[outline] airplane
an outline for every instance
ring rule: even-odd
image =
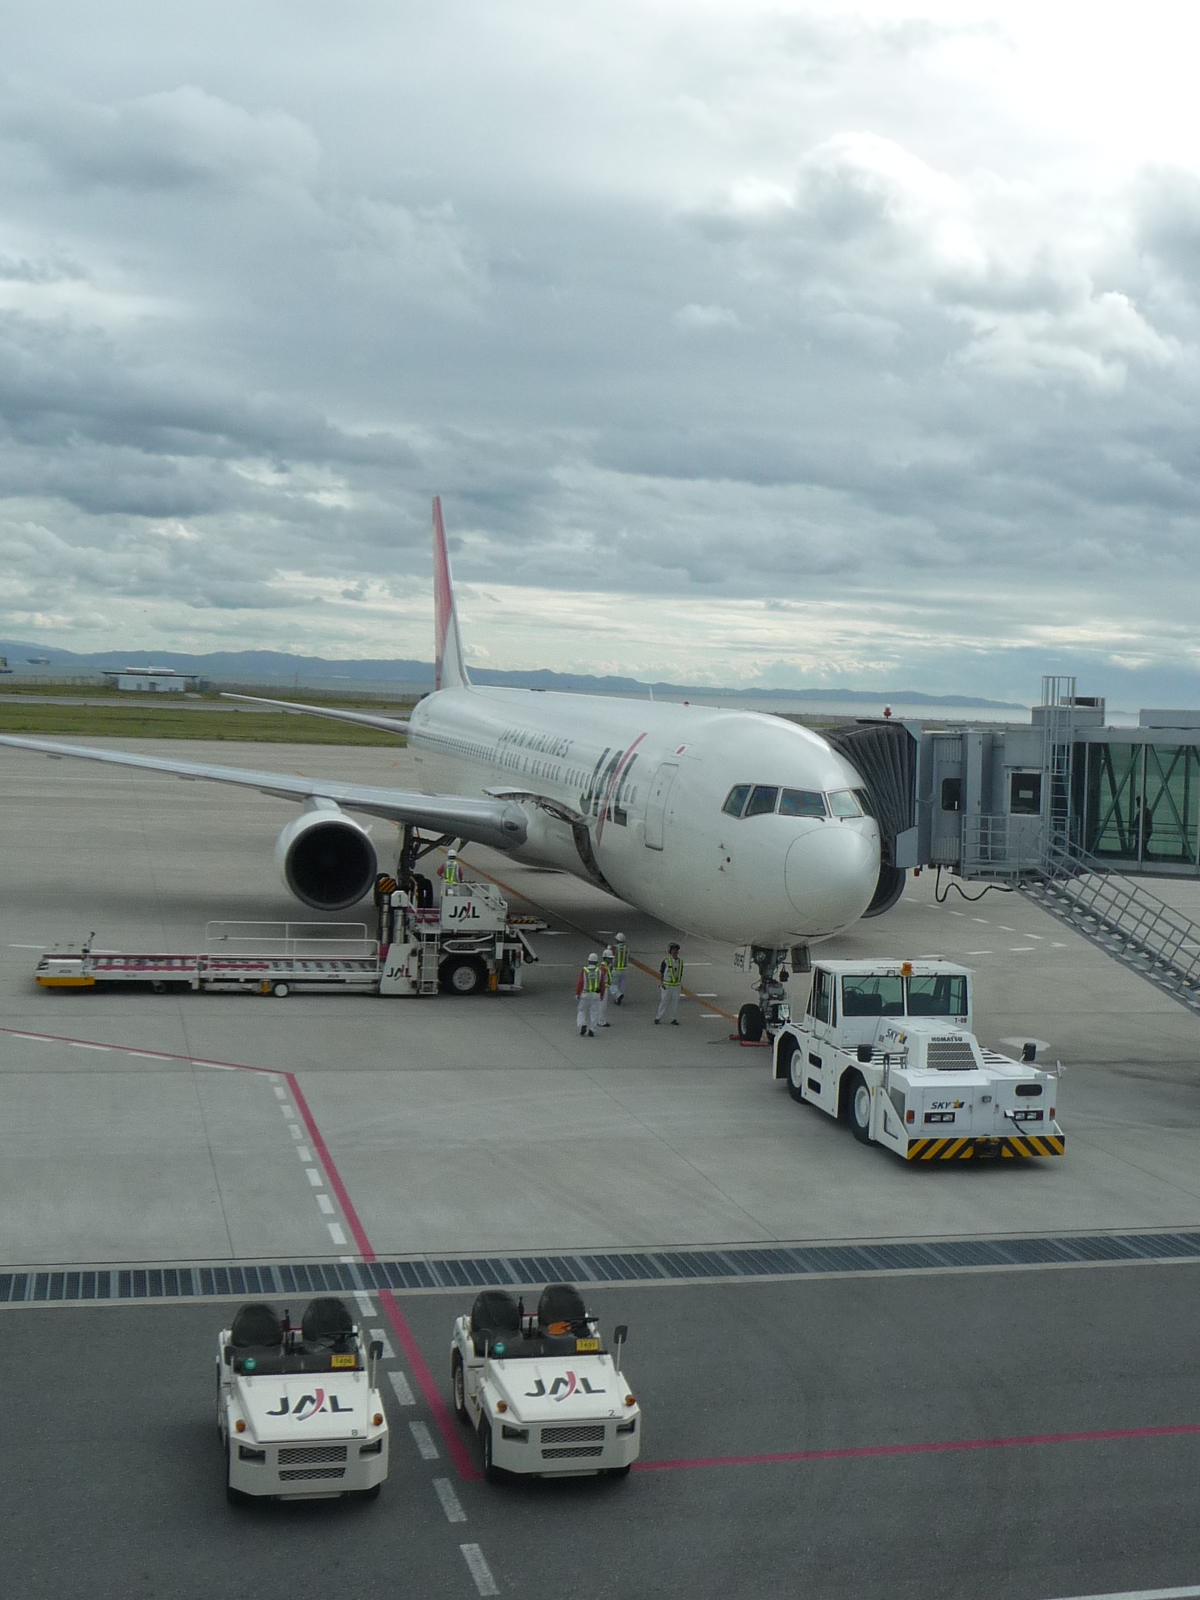
[[[863,779],[849,762],[816,733],[767,714],[615,697],[477,686],[466,668],[440,502],[432,503],[435,610],[435,688],[414,707],[409,720],[249,696],[228,697],[406,734],[421,788],[408,791],[0,735],[1,745],[250,787],[268,795],[303,800],[303,809],[280,833],[275,856],[285,884],[301,903],[325,913],[348,909],[373,890],[379,863],[369,832],[347,810],[400,824],[399,881],[408,882],[419,856],[454,839],[482,844],[525,862],[572,873],[682,932],[745,947],[765,986],[789,960],[803,965],[808,947],[895,903],[905,876],[881,861],[880,836]]]

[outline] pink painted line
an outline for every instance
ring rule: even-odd
[[[701,1468],[786,1464],[974,1451],[1084,1443],[1107,1442],[1200,1435],[1200,1423],[1066,1433],[852,1447],[833,1449],[690,1458],[637,1462],[634,1467],[635,1472],[686,1470]]]
[[[193,1055],[162,1051],[146,1051],[137,1046],[103,1043],[44,1033],[0,1027],[0,1034],[13,1037],[60,1043],[70,1045],[87,1044],[121,1053],[136,1055],[148,1054],[160,1059],[185,1062],[191,1065],[222,1067],[240,1071],[276,1076],[286,1076],[270,1068],[252,1066],[244,1063],[237,1063],[195,1058]]]
[[[378,1291],[381,1305],[398,1339],[441,1434],[449,1455],[463,1480],[477,1480],[480,1475],[463,1440],[462,1433],[445,1402],[435,1379],[391,1290]],[[284,1074],[321,1166],[349,1226],[360,1254],[367,1263],[378,1259],[308,1103],[293,1072]]]

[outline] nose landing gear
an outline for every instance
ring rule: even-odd
[[[741,1007],[738,1018],[738,1038],[741,1043],[751,1044],[760,1042],[764,1035],[771,1039],[790,1018],[790,1004],[785,986],[790,976],[786,964],[790,958],[794,971],[809,971],[810,967],[807,945],[773,947],[751,946],[749,952],[749,964],[757,968],[758,976],[753,982],[760,995],[759,1003],[747,1003]]]

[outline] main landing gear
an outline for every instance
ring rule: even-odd
[[[747,1044],[760,1042],[765,1034],[771,1039],[790,1018],[790,1006],[785,985],[790,977],[787,962],[791,960],[792,970],[806,972],[810,970],[808,948],[805,944],[789,947],[773,947],[751,946],[749,954],[750,964],[757,968],[758,976],[754,984],[760,995],[759,1002],[746,1004],[741,1007],[738,1018],[738,1040]]]

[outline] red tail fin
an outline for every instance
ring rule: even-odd
[[[464,662],[442,515],[440,496],[433,499],[433,562],[435,605],[435,689],[467,686],[470,682]]]

